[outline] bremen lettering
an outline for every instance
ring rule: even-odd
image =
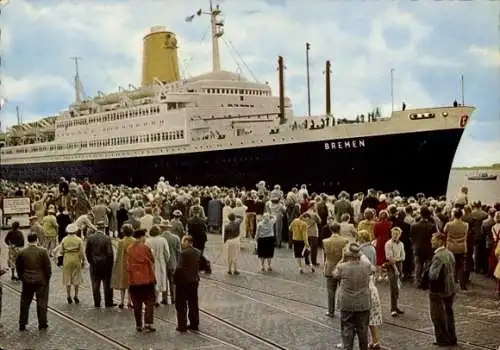
[[[325,142],[324,144],[325,150],[329,151],[342,150],[347,150],[354,149],[365,148],[365,140],[363,139],[355,139],[353,140],[347,140],[335,141]]]

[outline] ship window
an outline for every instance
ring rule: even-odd
[[[244,96],[240,96],[240,101],[243,101],[244,100]]]

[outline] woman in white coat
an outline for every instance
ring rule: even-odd
[[[153,253],[156,284],[155,287],[155,304],[157,307],[161,304],[159,302],[163,292],[167,292],[167,267],[170,256],[168,241],[162,236],[160,236],[161,230],[158,225],[154,225],[149,232],[150,237],[146,238],[146,243],[151,249]]]
[[[245,237],[246,214],[247,207],[243,204],[240,198],[235,199],[235,207],[233,210],[234,215],[239,218],[241,218],[240,225],[240,237]]]
[[[233,212],[233,208],[231,206],[231,201],[230,199],[226,199],[224,204],[225,204],[222,210],[222,232],[223,242],[224,240],[224,235],[225,227],[228,223],[229,225],[229,214]]]

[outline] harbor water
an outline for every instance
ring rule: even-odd
[[[500,201],[500,170],[496,170],[486,169],[482,170],[472,169],[474,170],[466,169],[452,169],[449,177],[447,194],[447,198],[455,199],[461,186],[467,186],[469,190],[469,200],[472,201],[479,200],[484,203],[493,204]],[[486,173],[489,175],[495,175],[498,177],[494,180],[469,180],[467,177],[477,175],[480,173]]]

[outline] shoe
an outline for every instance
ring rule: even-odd
[[[111,308],[117,306],[117,304],[115,303],[113,303],[109,305],[105,305],[106,308]]]
[[[151,325],[146,325],[144,328],[144,332],[149,333],[156,332],[156,329]]]
[[[267,269],[268,272],[271,272],[272,270],[271,266],[270,265]]]
[[[305,273],[304,272],[302,268],[299,268],[299,273],[301,274]]]
[[[26,329],[26,325],[20,325],[19,327],[19,331],[25,331]]]
[[[155,306],[156,308],[160,307],[160,303],[155,303]]]
[[[230,271],[227,271],[228,276],[229,275],[232,275],[232,271],[228,270]]]
[[[80,302],[79,298],[78,297],[74,297],[73,299],[75,303],[75,304],[79,304]]]
[[[398,315],[399,314],[395,311],[392,311],[391,314],[392,317],[397,317]]]
[[[451,343],[443,342],[434,342],[433,345],[440,347],[449,347],[453,345]]]
[[[327,312],[325,315],[325,316],[333,318],[334,317],[334,313]]]
[[[239,271],[235,270],[233,273],[233,275],[240,275]]]
[[[136,327],[136,331],[138,332],[142,332],[143,330],[143,328],[141,327]]]
[[[168,301],[167,300],[163,300],[162,299],[161,304],[166,305],[168,304]]]
[[[189,330],[194,331],[199,331],[199,326],[193,326],[189,325],[188,328]]]
[[[187,332],[188,328],[186,327],[178,327],[177,326],[176,331],[183,333]]]
[[[71,297],[67,297],[67,302],[68,304],[72,304],[73,302],[72,298]]]
[[[125,308],[124,307],[124,304],[122,303],[121,303],[117,306],[121,309]]]
[[[398,315],[400,315],[404,314],[404,311],[403,311],[398,308],[395,310]]]
[[[39,325],[38,328],[40,330],[44,330],[48,329],[48,325],[46,324],[44,325]]]
[[[261,272],[265,272],[266,270],[263,266],[261,269]]]

